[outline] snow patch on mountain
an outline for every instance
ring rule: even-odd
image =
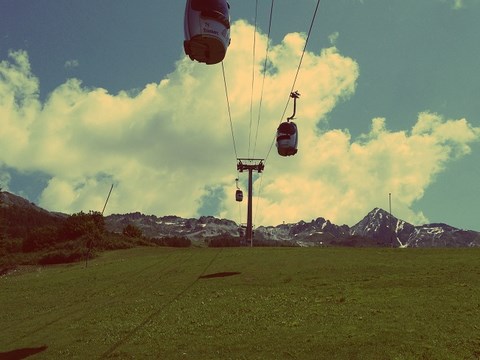
[[[332,245],[355,246],[389,246],[402,248],[409,247],[480,247],[480,232],[458,229],[446,224],[436,223],[415,226],[397,218],[380,208],[375,208],[356,224],[351,227],[344,225],[339,226],[322,217],[312,220],[274,226],[260,226],[254,229],[254,240],[259,241],[263,240],[268,241],[291,242],[301,246],[327,246]],[[245,228],[231,220],[205,216],[186,219],[173,215],[158,217],[154,215],[146,215],[137,212],[128,214],[114,214],[105,217],[106,230],[121,233],[127,225],[133,225],[139,228],[144,236],[155,238],[182,236],[201,241],[218,236],[243,237],[245,233]],[[0,193],[0,208],[19,207],[57,217],[65,217],[69,215],[49,212],[18,196],[5,191]]]

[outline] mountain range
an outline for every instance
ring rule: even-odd
[[[260,226],[254,229],[254,241],[263,242],[286,242],[300,246],[330,246],[334,245],[349,246],[417,247],[480,247],[480,232],[459,229],[442,223],[435,223],[416,226],[397,218],[380,208],[375,208],[356,224],[350,227],[346,225],[337,225],[321,217],[308,222],[302,221],[274,226]],[[202,216],[198,218],[182,218],[174,215],[159,217],[136,212],[127,214],[114,214],[105,217],[105,226],[108,231],[121,233],[127,225],[133,225],[140,229],[143,235],[152,238],[175,237],[186,237],[193,241],[204,241],[214,237],[224,236],[236,238],[242,237],[245,232],[244,227],[231,220],[217,218],[210,216]],[[16,195],[3,191],[0,195],[0,207],[16,206],[43,213],[47,211]],[[51,216],[57,218],[63,214],[49,212]]]
[[[260,226],[254,229],[254,241],[270,241],[288,242],[303,246],[327,246],[331,245],[360,246],[422,247],[480,247],[480,232],[458,229],[446,224],[436,223],[415,226],[391,215],[383,209],[375,208],[360,221],[352,227],[345,225],[336,225],[321,217],[309,222],[301,221],[296,223],[284,224],[273,226]],[[138,213],[108,215],[105,219],[107,229],[114,232],[121,232],[126,225],[131,224],[141,229],[143,234],[150,237],[181,236],[187,237],[193,240],[202,240],[217,236],[241,237],[244,233],[244,228],[231,220],[205,216],[187,219],[176,216],[157,217],[153,215],[145,215]]]

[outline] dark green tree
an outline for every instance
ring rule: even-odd
[[[122,233],[126,236],[128,237],[135,238],[141,238],[143,234],[141,230],[141,229],[134,225],[130,224],[129,224],[125,226]]]
[[[47,248],[53,245],[58,242],[58,228],[52,225],[42,226],[43,227],[34,228],[24,239],[22,248],[24,252],[30,252],[39,250]]]
[[[173,247],[190,247],[191,245],[191,240],[185,237],[181,237],[173,236],[174,237],[170,237],[162,238],[160,243],[164,246]]]
[[[103,215],[98,212],[91,211],[87,214],[81,211],[70,216],[65,222],[63,227],[61,231],[61,236],[66,240],[71,240],[76,239],[83,236],[87,236],[91,238],[94,234],[100,235],[104,232],[105,228]]]

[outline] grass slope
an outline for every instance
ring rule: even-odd
[[[138,248],[105,253],[85,267],[81,264],[47,267],[0,277],[0,359],[35,354],[31,359],[88,359],[103,358],[134,359],[440,359],[480,359],[480,249],[359,249],[337,248],[261,248],[205,249]]]

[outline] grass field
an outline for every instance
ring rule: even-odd
[[[163,248],[138,248],[105,253],[85,267],[85,263],[29,269],[0,277],[0,358],[58,359],[351,359],[480,359],[480,249],[418,249],[280,248],[179,249]]]

